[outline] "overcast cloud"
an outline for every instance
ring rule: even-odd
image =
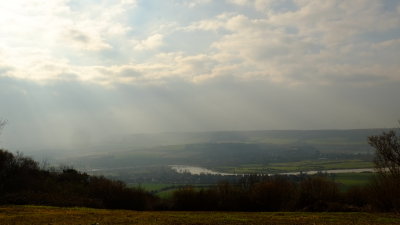
[[[85,146],[107,137],[115,137],[133,133],[180,131],[249,130],[272,129],[332,129],[394,127],[400,115],[400,2],[396,0],[328,0],[324,1],[302,0],[191,0],[15,0],[0,2],[0,117],[9,121],[2,135],[0,145],[8,148],[27,149],[33,146],[37,148],[69,148],[79,145]]]

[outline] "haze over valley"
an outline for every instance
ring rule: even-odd
[[[373,1],[347,1],[335,0],[323,2],[290,0],[286,1],[253,0],[193,1],[173,0],[167,1],[153,0],[149,1],[129,0],[112,1],[106,0],[97,1],[57,0],[48,4],[35,0],[17,0],[0,2],[1,15],[0,37],[0,118],[9,121],[1,136],[1,147],[18,151],[54,150],[60,153],[70,150],[102,147],[103,143],[118,142],[135,134],[269,130],[304,130],[393,128],[399,118],[400,106],[395,100],[400,94],[399,86],[400,30],[399,3],[395,0]]]
[[[396,0],[82,0],[13,0],[0,2],[0,208],[0,221],[19,219],[20,212],[47,212],[61,212],[50,208],[38,209],[30,205],[136,210],[165,211],[168,215],[142,217],[151,219],[166,218],[165,224],[192,224],[191,213],[174,214],[169,211],[297,211],[296,217],[306,219],[300,212],[363,212],[343,224],[363,222],[371,218],[371,225],[384,221],[400,223],[398,214],[373,215],[379,212],[400,212],[400,101],[400,1]],[[227,213],[214,220],[226,224],[226,218],[232,218],[232,224],[246,224],[250,217],[258,224],[270,221],[255,217]],[[89,214],[78,224],[104,224],[93,220],[95,213],[108,213],[84,208],[78,208],[74,215]],[[119,212],[131,224],[142,223],[135,213]],[[74,220],[53,222],[50,218],[38,224],[67,224]],[[339,213],[330,218],[304,220],[335,221]],[[25,221],[41,221],[31,217]],[[14,211],[11,217],[6,213]]]

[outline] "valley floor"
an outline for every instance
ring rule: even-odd
[[[327,224],[331,225],[340,224],[361,224],[365,225],[372,224],[400,224],[400,215],[396,214],[380,213],[315,213],[293,212],[263,212],[259,213],[255,212],[172,212],[148,212],[144,212],[120,210],[103,210],[83,208],[65,208],[32,206],[0,206],[0,224],[19,225],[45,224],[50,225],[84,224],[87,225],[95,224],[102,225],[111,224],[115,225],[120,224],[136,224],[145,225],[156,224],[167,225],[171,224],[178,225],[185,224],[208,225],[231,224],[235,225],[250,224],[279,224],[283,225],[288,224]]]

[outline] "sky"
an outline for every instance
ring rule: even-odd
[[[252,130],[389,128],[396,126],[400,116],[400,1],[396,0],[214,0],[15,0],[0,2],[0,117],[8,122],[0,137],[0,147],[22,150],[33,148],[70,148],[89,145],[105,139],[139,133]]]

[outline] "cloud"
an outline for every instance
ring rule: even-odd
[[[297,7],[293,7],[291,11],[275,11],[273,6],[277,1],[234,1],[233,3],[241,5],[253,5],[258,11],[260,4],[271,10],[266,10],[266,17],[252,18],[242,14],[236,15],[222,15],[213,19],[200,21],[188,27],[188,30],[225,30],[229,34],[224,34],[211,45],[216,49],[214,57],[222,64],[234,61],[236,65],[240,64],[241,77],[252,79],[260,76],[276,82],[284,82],[290,84],[297,84],[307,82],[312,82],[325,85],[333,82],[344,81],[357,81],[363,83],[371,83],[371,77],[378,77],[382,80],[399,79],[394,71],[397,66],[392,60],[396,54],[388,49],[377,49],[375,42],[364,38],[373,32],[378,33],[383,37],[400,26],[397,12],[385,10],[380,2],[360,1],[356,2],[340,1],[317,2],[313,1],[294,1]],[[395,41],[389,39],[390,43]],[[350,79],[345,79],[346,75]],[[362,82],[364,77],[366,82]]]
[[[0,63],[0,76],[4,76],[8,74],[7,73],[13,70],[13,68],[9,66],[5,65],[1,65]]]
[[[193,8],[200,5],[209,3],[212,1],[210,0],[188,0],[190,1],[184,0],[184,5],[185,5],[190,8]]]
[[[112,46],[99,38],[89,36],[91,34],[87,34],[81,31],[73,29],[69,29],[71,30],[67,30],[63,37],[66,41],[70,43],[72,47],[74,47],[78,49],[97,51],[110,49],[113,47]]]
[[[295,1],[291,0],[227,0],[227,2],[238,5],[243,6],[248,6],[253,7],[258,11],[266,12],[283,11],[290,11],[295,9],[296,7]]]
[[[86,66],[93,66],[93,59],[97,58],[105,51],[109,51],[118,46],[115,40],[120,37],[125,37],[120,41],[126,41],[125,35],[130,29],[129,25],[123,24],[121,20],[125,12],[136,5],[136,1],[121,1],[113,4],[106,1],[100,1],[95,5],[90,5],[89,10],[87,5],[74,5],[81,4],[75,1],[57,0],[47,3],[35,0],[18,0],[10,2],[0,2],[1,10],[0,33],[3,38],[1,46],[4,63],[16,68],[11,75],[24,79],[38,80],[43,81],[56,78],[58,73],[75,72],[83,79],[87,77],[93,77],[93,75],[81,74],[80,72],[87,70]]]
[[[163,44],[163,35],[159,34],[155,34],[151,36],[150,36],[146,39],[138,42],[135,46],[135,49],[138,50],[152,50],[161,47]]]
[[[178,79],[198,83],[215,80],[230,76],[234,79],[253,81],[264,80],[291,85],[311,83],[315,85],[333,85],[346,82],[369,84],[399,79],[396,72],[400,69],[395,59],[399,58],[400,18],[398,9],[400,5],[397,1],[373,1],[369,0],[351,1],[336,0],[324,1],[298,0],[231,0],[216,2],[206,0],[192,1],[173,1],[173,7],[155,0],[148,2],[128,0],[112,1],[102,0],[97,2],[70,0],[55,0],[48,4],[34,0],[1,2],[0,33],[2,37],[1,52],[1,64],[13,69],[6,72],[8,76],[41,82],[63,79],[65,74],[74,74],[78,80],[110,86],[122,82],[139,84],[160,83]],[[130,68],[133,75],[119,76],[123,68]],[[163,6],[158,10],[154,10],[154,6]],[[205,7],[186,9],[200,5]]]

